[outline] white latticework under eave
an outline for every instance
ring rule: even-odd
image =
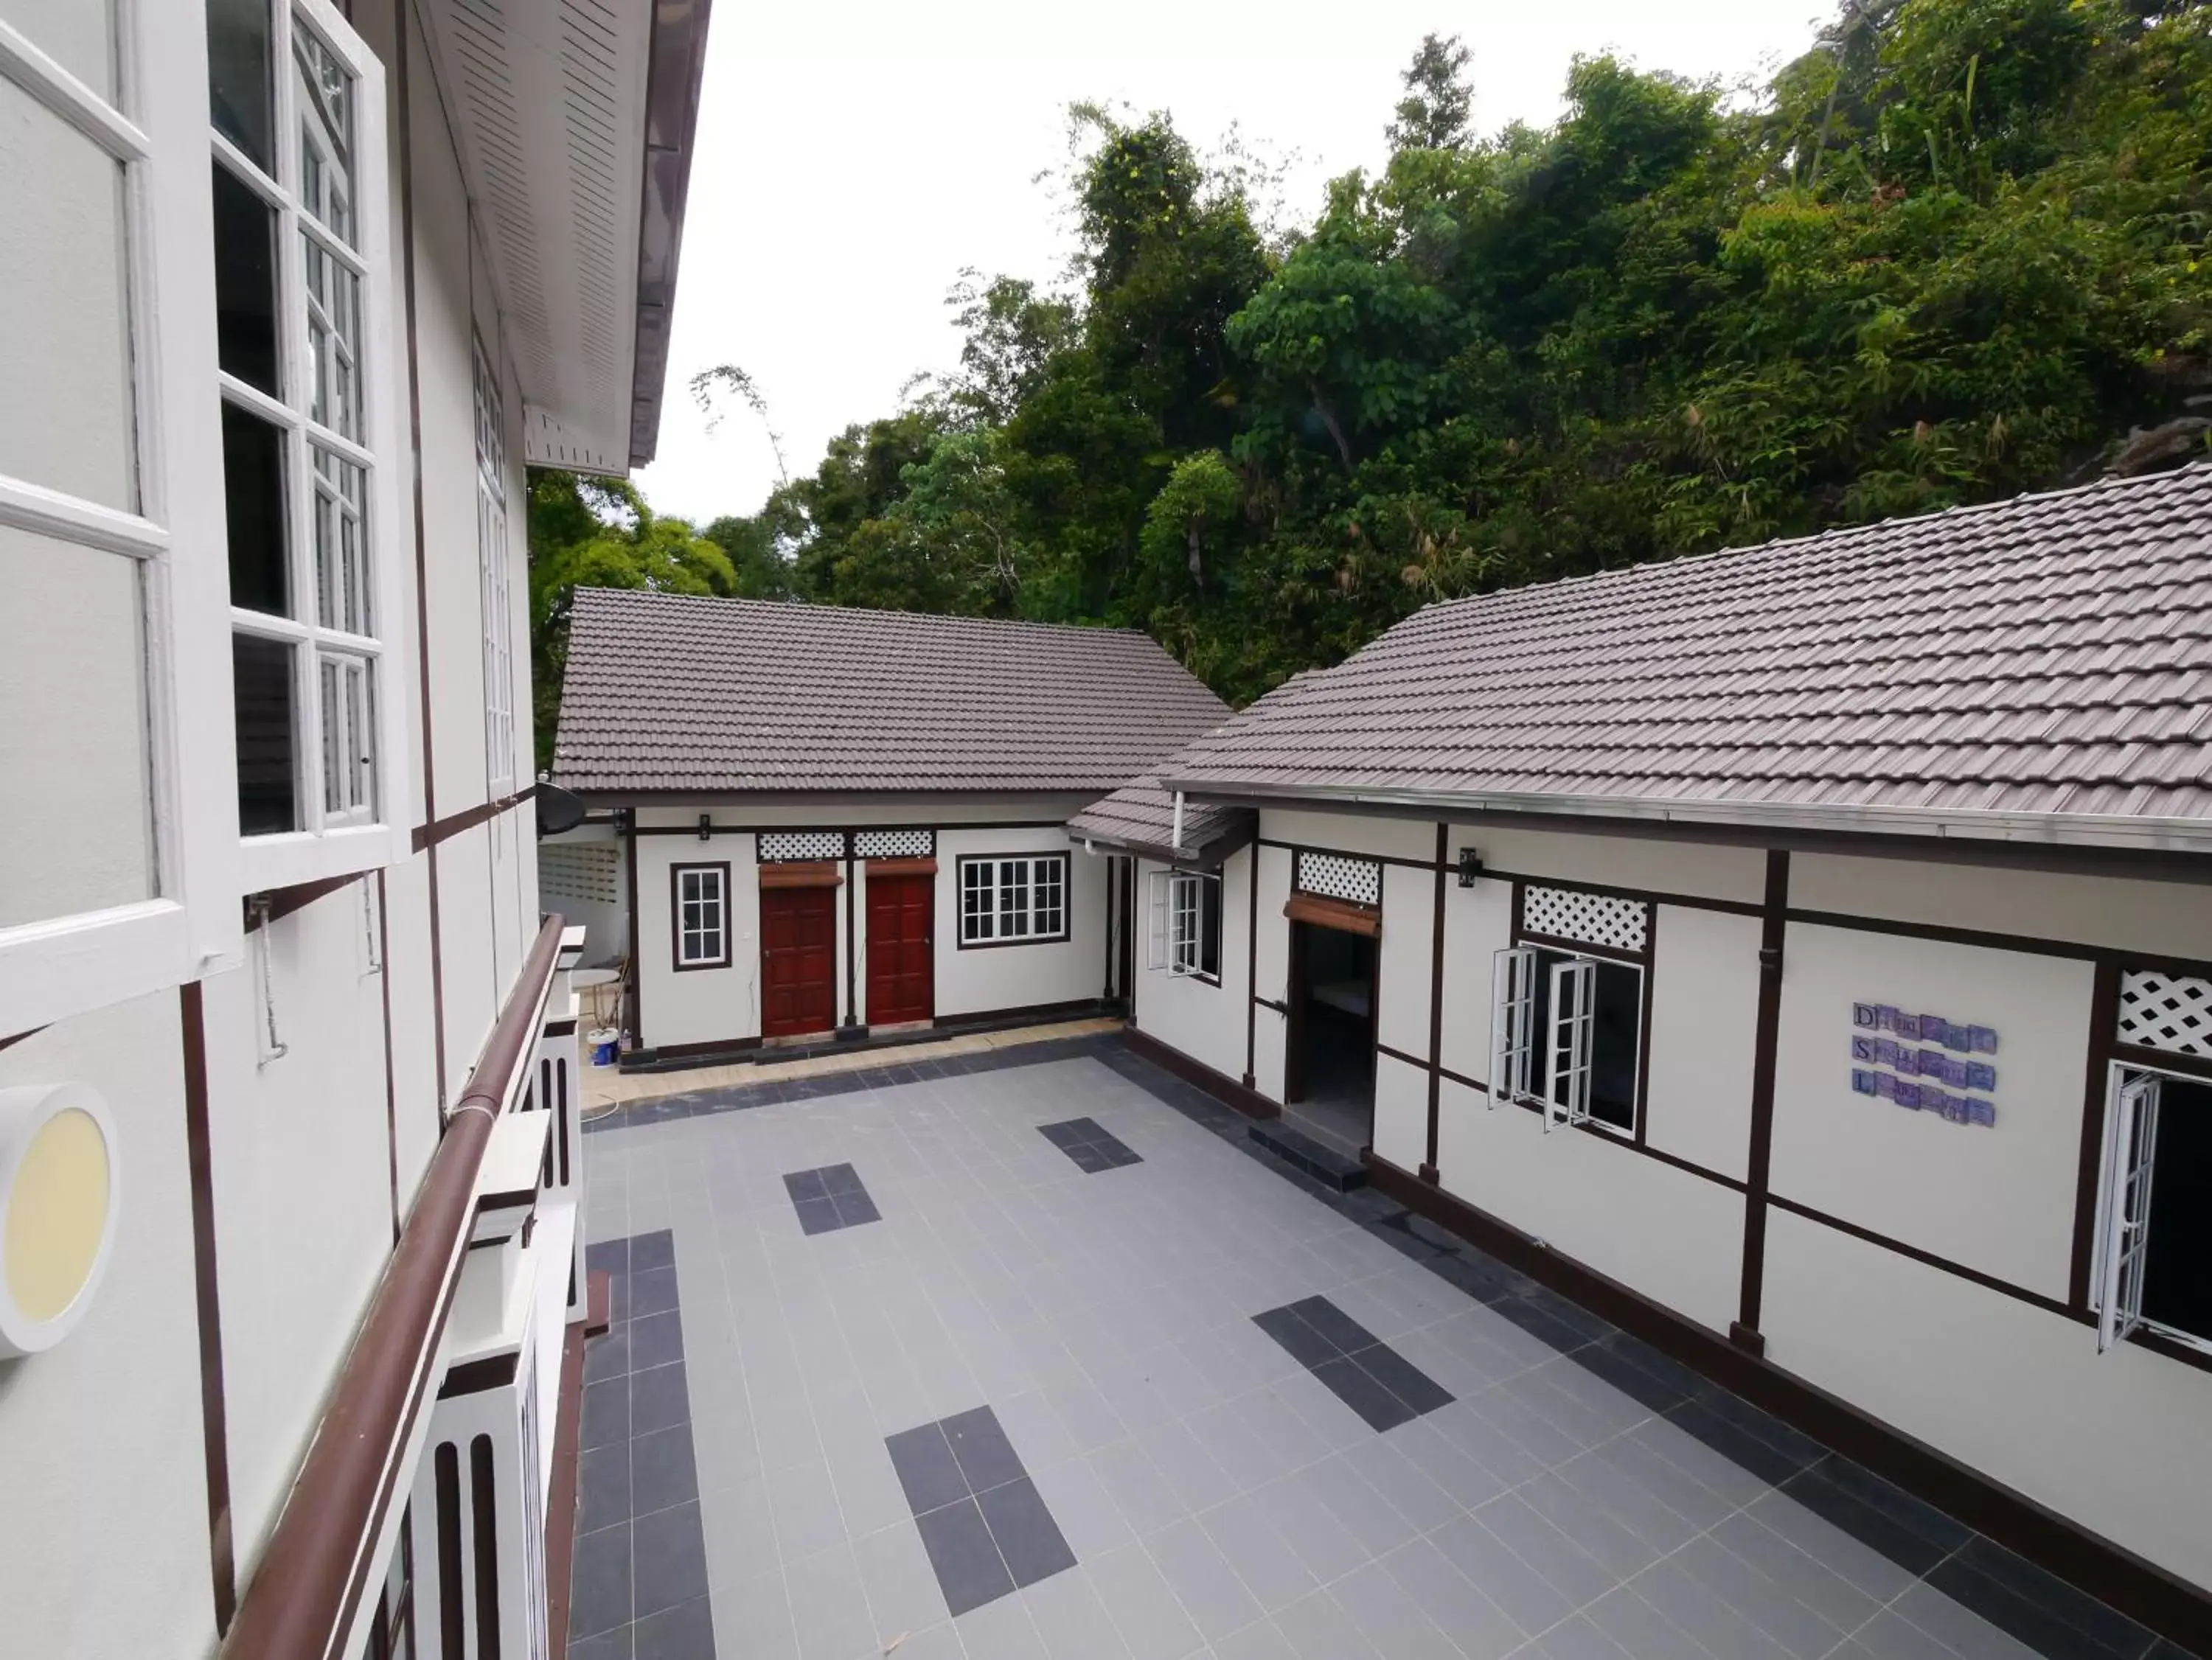
[[[1378,862],[1302,851],[1297,856],[1296,887],[1300,892],[1371,907],[1380,906],[1381,866]]]
[[[934,833],[930,829],[860,831],[854,833],[854,857],[861,858],[928,857],[934,853]]]
[[[2129,971],[2121,978],[2117,1037],[2120,1042],[2144,1048],[2212,1059],[2212,980],[2170,975],[2151,971]]]
[[[758,837],[758,858],[762,863],[837,859],[845,856],[845,837],[840,831],[761,833]]]
[[[1524,892],[1522,929],[1530,933],[1624,952],[1640,953],[1646,948],[1649,937],[1649,913],[1646,903],[1575,889],[1530,885]]]

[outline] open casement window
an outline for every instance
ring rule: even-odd
[[[1179,977],[1200,978],[1218,984],[1220,972],[1221,885],[1218,875],[1176,870],[1161,870],[1149,876],[1152,930],[1150,967]]]
[[[404,735],[387,647],[398,621],[392,425],[393,390],[380,373],[388,360],[389,263],[382,69],[327,0],[209,0],[210,99],[216,232],[215,310],[232,633],[232,683],[243,888],[256,891],[373,867],[404,853]]]
[[[2212,1352],[2212,1277],[2204,1271],[2212,1257],[2212,1078],[2118,1064],[2112,1069],[2096,1225],[2097,1253],[2092,1286],[2101,1353],[2122,1343],[2138,1330],[2204,1352]]]
[[[513,609],[510,591],[510,550],[507,514],[504,416],[498,380],[480,340],[472,348],[476,440],[477,519],[488,790],[495,797],[512,789],[516,774]]]
[[[18,257],[0,258],[0,354],[11,394],[0,405],[0,1038],[236,966],[243,958],[232,827],[228,651],[211,298],[216,240],[208,191],[207,15],[199,6],[74,0],[67,5],[0,5],[0,234]]]
[[[1056,853],[1006,857],[981,857],[959,860],[961,901],[961,946],[1057,942],[1069,936],[1066,903],[1067,855]]]
[[[1493,953],[1489,1102],[1540,1106],[1547,1126],[1589,1124],[1632,1136],[1635,1130],[1641,1059],[1644,968],[1638,965],[1542,947],[1520,946]]]
[[[2124,1341],[2142,1324],[2161,1083],[2156,1075],[2138,1075],[2122,1084],[2108,1118],[2105,1167],[2107,1179],[2100,1206],[2103,1225],[2100,1268],[2099,1348],[2101,1354]]]

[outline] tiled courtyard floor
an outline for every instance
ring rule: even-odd
[[[754,1091],[692,1094],[657,1119],[606,1128],[591,1138],[587,1226],[594,1263],[617,1273],[617,1327],[588,1350],[571,1655],[577,1660],[1779,1660],[2179,1655],[2129,1622],[1375,1195],[1326,1196],[1247,1152],[1240,1120],[1110,1041],[1095,1038]],[[808,1231],[800,1208],[860,1190],[866,1205]]]

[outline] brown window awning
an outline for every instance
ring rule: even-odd
[[[1284,915],[1289,919],[1370,937],[1379,937],[1381,919],[1379,909],[1314,894],[1294,894],[1285,904]]]
[[[763,889],[835,886],[842,884],[842,877],[835,861],[796,861],[768,863],[760,867],[759,884]]]
[[[939,868],[934,857],[908,857],[872,858],[866,862],[866,873],[872,877],[876,875],[894,876],[934,875]]]

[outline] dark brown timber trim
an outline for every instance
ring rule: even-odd
[[[2117,961],[2106,960],[2097,964],[2091,1000],[2090,1030],[2084,1089],[2068,1301],[2070,1312],[2086,1318],[2089,1313],[2099,1183],[2101,1173],[2103,1134],[2110,1070],[2111,1038],[2117,1028],[2121,970]]]
[[[552,1469],[545,1526],[548,1610],[549,1660],[566,1660],[572,1589],[574,1542],[578,1517],[581,1378],[587,1321],[570,1324],[564,1336],[556,1409]]]
[[[1246,1059],[1242,1084],[1247,1090],[1256,1088],[1256,1009],[1261,1001],[1257,990],[1256,968],[1258,921],[1258,889],[1261,869],[1261,850],[1256,839],[1250,848],[1248,866],[1248,925],[1247,1005],[1245,1012]]]
[[[214,1610],[218,1638],[228,1633],[237,1609],[237,1590],[230,1495],[212,1174],[209,1090],[202,985],[195,981],[179,987],[179,1007],[183,1082],[198,1327],[199,1383]]]
[[[422,750],[422,806],[426,820],[435,821],[435,790],[427,571],[427,523],[422,447],[422,419],[415,248],[410,39],[412,28],[412,8],[397,8],[394,64],[399,135],[399,250],[407,355],[419,694]],[[426,845],[432,1018],[435,1094],[441,1118],[446,1106],[447,1088],[441,909],[437,851],[434,842]]]
[[[519,1072],[528,1066],[558,955],[563,918],[547,917],[430,1161],[398,1245],[392,1254],[222,1650],[226,1660],[334,1660],[368,1581],[382,1569],[371,1553],[399,1478],[394,1451],[405,1445],[419,1411],[463,1262],[474,1188],[487,1142]]]
[[[1123,1033],[1125,1043],[1136,1053],[1202,1090],[1247,1116],[1257,1119],[1270,1119],[1280,1116],[1280,1105],[1130,1025]]]
[[[641,926],[639,906],[637,825],[635,809],[626,810],[623,826],[629,928],[626,985],[629,1034],[634,1045],[641,1049],[647,1045],[647,1029],[642,1015]],[[617,1030],[623,1025],[617,1014]]]
[[[1418,1172],[1421,1179],[1433,1184],[1439,1180],[1438,1161],[1444,957],[1447,896],[1447,857],[1449,851],[1449,827],[1440,823],[1437,827],[1428,1054],[1425,1160]]]
[[[386,872],[380,868],[375,874],[383,1045],[386,1106],[388,1164],[392,1230],[395,1247],[401,1234],[402,1218],[399,1193],[395,1057],[392,1008],[390,941],[388,922],[388,892]]]
[[[251,933],[265,919],[273,922],[301,910],[319,899],[344,888],[363,878],[363,873],[352,873],[301,883],[258,894],[243,897],[245,931]]]
[[[441,1400],[505,1386],[512,1382],[518,1372],[519,1352],[510,1352],[460,1364],[449,1369],[436,1394]]]
[[[927,830],[934,834],[945,832],[1027,829],[1066,829],[1065,818],[1006,821],[940,821],[890,824],[866,823],[845,827],[834,822],[814,824],[708,823],[709,835],[742,835],[802,833],[825,832],[848,835],[860,832]],[[639,827],[638,835],[698,837],[699,827],[693,825]],[[636,797],[641,804],[662,806],[646,793]],[[703,795],[687,798],[696,803],[714,799]]]
[[[2071,1312],[2066,1303],[1805,1205],[1771,1193],[1765,1202],[1771,1207],[1800,1217],[2051,1313],[2070,1318]]]
[[[0,1037],[0,1051],[36,1035],[46,1028],[43,1026]]]
[[[494,1450],[489,1434],[481,1433],[473,1437],[469,1446],[473,1547],[473,1582],[477,1660],[501,1660],[500,1566],[497,1538],[497,1502]]]
[[[2158,1631],[2191,1651],[2212,1652],[2212,1599],[2159,1567],[2065,1519],[2024,1496],[1613,1281],[1541,1245],[1498,1220],[1371,1154],[1367,1163],[1376,1190],[1540,1281],[1857,1463],[1924,1499],[1961,1522]]]
[[[1759,1329],[1784,945],[1789,920],[1788,899],[1790,855],[1786,850],[1771,849],[1767,853],[1754,1043],[1740,1312],[1729,1338],[1755,1354],[1764,1350]]]
[[[734,896],[730,861],[690,862],[672,863],[669,869],[670,888],[670,972],[678,973],[729,968],[733,962],[734,919]],[[719,875],[720,895],[722,950],[720,957],[687,964],[682,960],[684,927],[681,886],[684,873],[712,870]]]
[[[2106,954],[2106,948],[2078,942],[1940,925],[1913,921],[1797,909],[1788,913],[1792,923],[2055,957],[2092,960]]]
[[[846,839],[844,913],[845,1027],[851,1029],[860,1024],[856,989],[857,942],[857,915],[860,900],[853,853],[854,838],[848,834]],[[1064,890],[1063,905],[1071,898]]]
[[[1290,920],[1360,935],[1378,939],[1382,924],[1380,909],[1325,897],[1295,892],[1285,903],[1284,915]]]
[[[538,787],[533,784],[515,793],[483,803],[440,820],[433,819],[416,827],[410,834],[413,851],[424,851],[532,799]]]

